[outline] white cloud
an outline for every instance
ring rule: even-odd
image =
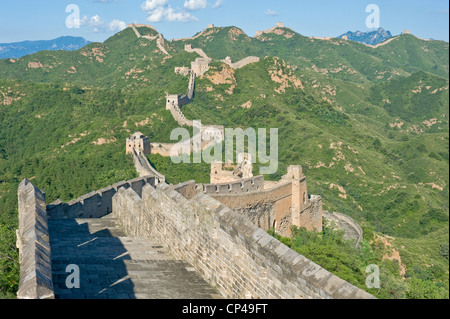
[[[119,0],[92,0],[92,2],[103,3],[107,3],[116,2]]]
[[[165,15],[165,8],[163,7],[156,7],[156,8],[148,12],[149,14],[149,18],[148,16],[147,21],[152,22],[160,22],[164,19]]]
[[[79,25],[88,27],[94,32],[106,32],[111,31],[116,32],[121,31],[127,27],[127,24],[123,21],[117,19],[113,19],[110,23],[106,23],[97,13],[95,16],[89,17],[85,15],[79,22]]]
[[[206,8],[207,4],[207,1],[205,0],[186,0],[183,7],[189,10],[198,10]]]
[[[223,2],[223,0],[217,0],[213,6],[211,7],[214,8],[218,8],[222,6]]]
[[[268,16],[278,16],[278,12],[274,11],[269,8],[265,14]]]
[[[124,30],[127,26],[127,24],[123,21],[115,19],[111,21],[109,25],[109,30],[112,31],[120,31]]]
[[[146,0],[141,6],[142,9],[147,12],[148,16],[146,20],[155,23],[164,21],[173,22],[185,22],[198,21],[198,19],[194,16],[188,12],[184,11],[176,11],[168,4],[168,0]],[[191,0],[189,1],[199,2],[199,0],[195,0]],[[200,0],[205,2],[206,4],[206,0]],[[185,7],[188,2],[186,0]]]
[[[91,26],[99,26],[103,24],[103,22],[100,16],[98,14],[94,16],[89,19],[89,23],[87,23]]]
[[[173,22],[177,21],[178,22],[183,22],[198,21],[198,18],[197,18],[189,13],[185,12],[174,12],[174,11],[169,5],[169,7],[166,11],[166,17],[167,21]]]
[[[141,6],[141,8],[145,11],[151,11],[163,6],[167,4],[168,2],[168,0],[146,0]]]

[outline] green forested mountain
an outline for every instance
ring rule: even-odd
[[[310,193],[322,195],[325,209],[348,214],[363,226],[365,233],[365,249],[356,259],[387,265],[382,292],[370,291],[381,298],[448,298],[448,282],[449,154],[449,73],[448,42],[426,41],[407,34],[389,40],[376,48],[340,39],[323,40],[304,37],[287,28],[277,28],[272,32],[252,38],[236,27],[208,29],[194,40],[164,42],[170,56],[165,55],[156,47],[156,40],[137,38],[130,27],[101,43],[92,43],[78,51],[68,52],[44,51],[15,60],[9,58],[0,61],[0,271],[9,275],[0,276],[0,293],[11,297],[17,287],[18,274],[17,253],[14,248],[14,231],[17,226],[17,185],[25,176],[46,191],[47,203],[60,198],[65,201],[136,175],[132,160],[125,155],[125,138],[138,130],[149,136],[151,141],[169,142],[170,133],[177,125],[165,107],[165,94],[185,93],[189,78],[175,74],[174,67],[188,66],[199,55],[183,51],[185,43],[203,49],[213,60],[209,71],[197,80],[194,102],[182,108],[187,118],[228,127],[279,128],[279,171],[265,179],[278,180],[290,164],[302,164],[308,179]],[[323,256],[339,262],[325,266],[358,285],[361,275],[349,275],[349,271],[359,267],[336,249],[340,244],[332,235],[327,242],[300,234],[298,242],[289,242],[310,259],[324,262]],[[151,162],[173,183],[192,179],[208,182],[209,170],[204,164],[174,166],[168,159],[150,155]],[[248,56],[259,56],[261,61],[236,70],[219,61],[229,56],[236,62]],[[157,32],[148,28],[139,28],[140,34],[154,36]],[[401,258],[390,258],[394,250]],[[386,245],[375,238],[384,238]]]

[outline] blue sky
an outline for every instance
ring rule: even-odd
[[[103,41],[131,22],[154,25],[167,39],[191,36],[202,30],[210,23],[220,26],[239,26],[251,37],[259,30],[266,30],[280,21],[304,36],[337,36],[348,31],[367,31],[366,18],[371,13],[366,13],[366,7],[370,4],[376,4],[380,9],[381,26],[396,35],[408,29],[418,37],[449,41],[449,6],[447,0],[429,0],[425,1],[409,0],[368,0],[317,0],[313,1],[295,0],[117,0],[16,0],[12,1],[0,0],[0,43],[14,42],[26,40],[39,40],[50,39],[65,35],[81,36],[91,41]],[[80,28],[68,28],[65,20],[76,11],[65,9],[72,4],[78,7]]]

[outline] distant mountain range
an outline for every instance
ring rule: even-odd
[[[381,43],[390,38],[393,37],[390,31],[387,31],[382,28],[378,28],[378,29],[373,31],[367,32],[363,32],[359,31],[353,32],[350,31],[346,33],[339,36],[337,37],[342,39],[345,35],[349,41],[350,40],[371,45],[375,45],[379,43]]]
[[[77,50],[81,48],[90,43],[91,42],[81,37],[64,36],[51,40],[27,41],[11,43],[0,43],[0,58],[19,58],[23,56],[31,54],[44,50],[48,50],[53,51],[57,50],[72,51]]]

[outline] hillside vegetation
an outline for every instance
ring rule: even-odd
[[[178,126],[165,106],[165,94],[186,93],[188,78],[174,73],[174,67],[188,66],[198,55],[184,51],[184,44],[203,49],[213,60],[209,71],[197,80],[194,102],[182,108],[186,118],[233,128],[279,128],[279,170],[265,179],[277,181],[291,164],[301,164],[308,179],[309,192],[323,196],[324,209],[348,214],[364,227],[365,233],[364,250],[339,249],[342,239],[330,230],[324,238],[296,231],[297,238],[282,240],[301,253],[363,289],[366,262],[378,263],[383,274],[381,290],[369,290],[380,298],[448,298],[449,139],[449,72],[448,43],[440,41],[424,41],[406,33],[377,48],[341,39],[322,40],[307,38],[287,28],[278,28],[272,33],[252,38],[236,27],[208,29],[195,40],[164,42],[170,56],[165,55],[156,47],[156,41],[136,37],[131,27],[123,30],[103,43],[92,43],[75,52],[44,51],[15,60],[0,60],[0,270],[0,294],[13,298],[18,284],[18,264],[14,233],[17,226],[17,185],[25,177],[46,191],[47,204],[59,198],[66,201],[136,175],[132,160],[125,155],[125,138],[139,130],[153,142],[170,142],[170,132]],[[173,183],[193,179],[203,183],[209,181],[209,166],[204,164],[175,166],[166,157],[150,156],[150,162]],[[236,61],[251,55],[260,57],[261,61],[236,70],[219,61],[227,56]],[[157,32],[148,28],[139,28],[141,34],[153,36]],[[257,163],[254,174],[259,174]]]

